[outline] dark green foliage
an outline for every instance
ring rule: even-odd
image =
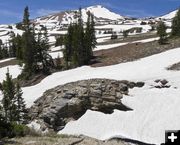
[[[118,38],[117,34],[112,34],[111,37],[111,39],[117,39]]]
[[[179,9],[176,15],[173,19],[172,24],[172,29],[171,36],[176,36],[180,37],[180,9]]]
[[[11,33],[10,37],[11,37],[10,41],[9,42],[9,57],[16,57],[16,38],[14,33]]]
[[[163,23],[165,22],[160,22],[157,28],[157,33],[160,38],[158,42],[160,43],[158,44],[162,44],[161,45],[166,43],[167,41],[167,35],[166,30],[167,28],[165,24]]]
[[[38,72],[42,70],[42,72],[46,74],[50,74],[50,70],[54,65],[52,58],[48,53],[49,45],[48,41],[47,31],[46,27],[42,27],[41,31],[38,34],[38,39],[36,43],[36,54],[34,55],[35,59],[36,64],[37,62],[36,69]]]
[[[30,129],[26,126],[22,124],[12,123],[11,124],[11,130],[9,136],[10,137],[22,137],[29,134]]]
[[[24,16],[22,24],[24,32],[21,38],[18,36],[16,41],[17,43],[16,47],[17,53],[17,58],[22,59],[23,63],[25,64],[24,67],[23,71],[21,75],[21,78],[25,79],[29,79],[32,75],[37,73],[42,72],[46,74],[50,74],[50,69],[55,66],[54,65],[52,58],[47,52],[49,48],[48,40],[48,36],[46,27],[42,27],[41,31],[38,33],[38,37],[35,33],[35,29],[34,25],[31,24],[29,18],[29,14],[28,7],[26,7],[24,11]]]
[[[67,69],[73,67],[75,67],[89,64],[91,59],[93,56],[93,48],[95,48],[97,43],[96,40],[94,26],[94,17],[89,11],[88,13],[88,17],[85,30],[83,27],[83,23],[82,18],[81,9],[79,10],[78,19],[78,23],[72,25],[72,24],[69,26],[67,35],[65,37],[65,41],[64,58],[65,64]]]
[[[22,23],[17,23],[16,26],[17,29],[23,30],[23,28]]]
[[[20,86],[18,82],[16,84],[16,92],[15,96],[16,110],[16,121],[19,123],[25,123],[27,119],[27,111],[24,99],[22,97],[23,92],[22,91]]]
[[[142,25],[146,25],[147,23],[143,21],[139,24]]]
[[[19,35],[18,35],[14,38],[15,40],[14,41],[16,49],[16,58],[21,61],[23,60],[23,54],[22,41],[22,37]]]
[[[128,37],[128,32],[129,31],[125,30],[123,32],[123,37],[126,38]]]
[[[33,72],[34,71],[36,66],[35,62],[35,58],[34,57],[36,52],[35,51],[36,42],[35,39],[35,34],[32,27],[30,26],[29,13],[28,7],[26,7],[24,11],[23,24],[23,28],[24,32],[22,36],[22,40],[23,54],[23,61],[25,65],[24,68],[23,73],[24,73],[29,76],[31,76]]]
[[[62,70],[63,67],[61,59],[59,55],[58,56],[55,60],[55,63],[56,69],[61,70]]]
[[[19,123],[22,123],[26,121],[27,109],[26,111],[25,103],[22,97],[22,91],[18,82],[16,85],[13,81],[11,76],[8,71],[6,74],[6,80],[3,81],[2,86],[3,99],[2,100],[3,110],[4,112],[5,122],[13,122],[15,121]]]
[[[0,139],[6,137],[12,138],[13,137],[22,137],[29,134],[31,131],[28,127],[22,124],[18,124],[14,122],[8,123],[4,121],[1,121],[0,119]]]
[[[14,121],[16,117],[14,113],[16,106],[14,102],[15,102],[15,86],[12,80],[12,78],[9,73],[9,69],[8,72],[6,74],[6,80],[3,81],[2,86],[2,90],[3,96],[2,103],[4,111],[6,121],[5,119],[5,121],[8,122]]]
[[[22,97],[22,91],[18,82],[15,86],[15,84],[13,81],[11,76],[8,71],[6,74],[6,80],[3,81],[1,89],[3,94],[2,105],[1,107],[0,105],[0,138],[5,137],[23,136],[28,133],[28,128],[22,124],[26,123],[27,115],[27,110],[25,106],[25,103]]]
[[[57,36],[55,46],[62,46],[64,43],[64,37],[62,36],[58,37]]]

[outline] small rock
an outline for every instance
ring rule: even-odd
[[[169,82],[165,79],[164,79],[160,81],[163,86],[167,84]]]
[[[143,82],[137,82],[136,85],[136,87],[142,87],[146,84]]]
[[[128,85],[128,87],[132,89],[133,88],[137,85],[136,84],[135,82],[129,82]]]
[[[126,84],[121,83],[119,86],[120,90],[120,91],[125,92],[129,91],[128,90],[128,88]]]
[[[158,79],[153,82],[158,83],[162,80]]]

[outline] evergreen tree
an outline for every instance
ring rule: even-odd
[[[74,27],[71,23],[69,27],[68,26],[68,31],[66,36],[65,37],[65,48],[63,52],[64,59],[65,61],[65,65],[67,69],[70,67],[70,62],[72,61],[73,49],[72,40],[73,42],[74,28]]]
[[[81,65],[89,64],[91,57],[92,59],[93,53],[93,48],[95,48],[97,43],[96,41],[94,25],[94,17],[89,11],[88,13],[88,17],[86,25],[86,29],[83,28],[83,22],[82,17],[81,10],[80,8],[78,18],[78,22],[75,24],[69,26],[67,36],[66,34],[65,41],[64,58],[66,65],[67,68],[72,67],[83,66]]]
[[[23,26],[24,31],[25,31],[22,36],[22,47],[24,48],[23,53],[23,61],[25,65],[24,68],[23,72],[26,74],[26,77],[30,76],[35,69],[36,67],[35,59],[34,58],[36,53],[35,49],[36,43],[35,37],[35,33],[32,32],[32,27],[30,26],[29,13],[28,7],[26,7],[24,11]]]
[[[12,80],[12,76],[9,73],[9,69],[6,74],[6,80],[3,81],[2,85],[2,89],[3,97],[2,102],[5,115],[6,122],[14,121],[15,119],[14,109],[16,108],[15,103],[14,105],[15,99],[15,86]]]
[[[22,97],[22,93],[23,95],[21,88],[19,84],[19,82],[17,82],[16,87],[15,102],[17,106],[16,109],[16,121],[19,123],[24,123],[26,121],[27,115],[27,111],[24,99]]]
[[[52,58],[48,53],[49,48],[49,44],[48,41],[49,41],[47,33],[47,29],[46,27],[42,27],[41,31],[38,34],[38,38],[36,48],[36,53],[35,58],[36,56],[36,62],[39,63],[40,66],[38,66],[38,70],[41,70],[41,68],[43,72],[47,74],[51,73],[50,72],[50,68],[54,67],[53,59]]]
[[[84,57],[83,53],[84,49],[83,51],[84,47],[84,30],[83,26],[82,13],[81,8],[79,8],[79,16],[78,20],[77,29],[75,29],[75,33],[76,32],[74,36],[75,38],[76,36],[77,41],[76,39],[77,43],[77,47],[74,48],[76,48],[77,62],[76,61],[74,66],[80,66],[84,64]]]
[[[157,28],[157,33],[160,38],[159,40],[159,44],[165,44],[167,41],[167,35],[166,30],[167,28],[165,24],[163,23],[165,22],[160,22]]]
[[[126,38],[128,37],[128,32],[129,31],[125,30],[123,32],[123,37]]]
[[[11,41],[10,39],[9,44],[9,56],[12,57],[16,57],[16,37],[14,33],[12,32],[10,36]]]
[[[14,42],[15,40],[16,52],[16,58],[20,61],[24,60],[23,59],[23,54],[22,41],[22,37],[19,35],[16,36]]]
[[[94,16],[95,15],[91,14],[91,22],[90,29],[91,27],[90,31],[91,29],[91,35],[90,40],[91,38],[91,42],[92,46],[91,44],[92,49],[96,48],[97,43],[96,39],[95,28]],[[93,56],[93,54],[90,55]]]
[[[15,84],[12,79],[12,77],[9,73],[9,69],[6,74],[6,80],[3,81],[2,86],[2,90],[3,96],[2,103],[4,111],[4,116],[6,120],[4,121],[9,122],[13,122],[24,123],[24,121],[26,121],[27,112],[24,99],[22,97],[22,91],[18,82],[15,86]]]
[[[0,38],[0,59],[4,58],[3,57],[2,46],[2,40]]]
[[[172,24],[172,29],[171,36],[176,36],[180,37],[180,9],[179,9],[176,15],[173,19]]]
[[[64,37],[61,36],[56,38],[55,46],[57,47],[58,46],[62,46],[64,43]]]

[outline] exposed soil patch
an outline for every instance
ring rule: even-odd
[[[180,69],[180,62],[176,63],[167,68],[168,70],[172,70],[179,71]]]
[[[130,61],[132,61],[149,56],[163,52],[174,48],[180,47],[180,38],[176,39],[173,39],[169,40],[169,43],[165,45],[160,45],[159,46],[158,41],[156,41],[145,43],[137,43],[129,44],[106,50],[101,50],[94,52],[95,59],[93,61],[92,67],[98,67],[112,65]]]
[[[152,38],[159,37],[154,33],[146,33],[144,34],[140,34],[133,36],[129,36],[126,38],[121,38],[112,40],[110,39],[104,42],[98,43],[98,45],[105,45],[117,43],[122,43],[136,41],[147,39]]]
[[[9,65],[17,65],[18,64],[18,60],[14,59],[11,59],[11,60],[3,62],[0,63],[0,68],[5,67]]]
[[[39,83],[45,78],[48,76],[42,73],[38,73],[40,74],[33,75],[30,79],[29,77],[29,80],[19,80],[19,81],[21,85],[21,87],[24,87],[31,86],[35,85]]]
[[[6,145],[129,145],[133,143],[133,144],[140,145],[147,145],[147,144],[139,142],[130,141],[116,138],[117,139],[113,139],[105,141],[101,141],[93,138],[82,136],[73,136],[61,135],[57,135],[55,136],[45,136],[33,137],[29,136],[29,137],[16,138],[10,139],[7,141],[6,140]]]

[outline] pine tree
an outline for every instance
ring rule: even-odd
[[[88,13],[88,17],[86,25],[86,29],[83,28],[83,22],[82,18],[81,7],[79,10],[78,21],[77,23],[69,26],[67,35],[65,37],[65,44],[64,55],[64,59],[66,64],[66,68],[73,67],[81,66],[87,64],[89,64],[90,60],[93,56],[93,48],[95,48],[97,43],[96,41],[94,25],[95,25],[94,21],[94,17],[89,11]]]
[[[167,41],[167,35],[166,30],[167,28],[165,24],[163,23],[165,22],[160,22],[157,28],[157,33],[160,38],[159,40],[159,44],[165,44]]]
[[[91,31],[91,35],[90,40],[91,38],[91,42],[92,46],[91,44],[92,49],[96,48],[97,43],[96,39],[95,28],[94,16],[95,15],[91,14],[91,26],[90,24]],[[92,53],[91,56],[93,55]]]
[[[15,102],[17,106],[16,109],[16,113],[15,111],[16,115],[16,121],[19,123],[24,123],[26,121],[27,115],[27,111],[24,99],[23,100],[22,95],[23,93],[19,84],[19,82],[17,82],[16,87]]]
[[[71,23],[69,27],[68,26],[68,31],[66,36],[65,37],[65,41],[64,39],[65,43],[65,49],[63,50],[63,54],[66,68],[67,70],[70,66],[70,62],[72,61],[73,49],[73,44],[72,44],[74,32],[74,28]]]
[[[9,69],[6,74],[6,80],[3,81],[2,85],[2,89],[3,97],[2,102],[5,115],[6,122],[14,121],[15,119],[14,109],[16,108],[15,103],[14,105],[15,97],[15,86],[12,80],[12,76],[9,73]]]
[[[3,57],[2,46],[2,40],[0,38],[0,59],[4,58]]]
[[[125,30],[123,32],[123,37],[126,38],[128,37],[128,32],[129,31]]]
[[[176,15],[173,19],[172,24],[172,29],[171,36],[176,36],[180,37],[180,9],[179,9]]]
[[[41,69],[44,73],[49,74],[50,72],[50,68],[54,67],[53,59],[52,58],[48,53],[49,48],[49,44],[48,41],[49,41],[47,33],[47,29],[46,27],[42,27],[41,31],[38,33],[38,37],[36,45],[36,52],[35,59],[36,57],[36,62],[39,63],[38,70],[40,71]]]
[[[22,37],[19,35],[18,34],[15,38],[16,54],[16,58],[20,61],[24,60],[23,59],[23,54],[22,41]]]
[[[26,7],[24,11],[23,26],[24,31],[25,31],[22,36],[22,40],[23,56],[23,61],[25,65],[24,68],[23,72],[26,74],[25,77],[28,77],[32,75],[32,71],[33,73],[36,69],[36,63],[34,58],[36,53],[35,49],[36,43],[35,37],[35,33],[31,31],[33,30],[31,26],[30,27],[29,12],[28,7]]]
[[[56,38],[55,46],[57,47],[58,46],[62,46],[64,43],[64,37],[61,36]]]
[[[22,94],[23,94],[19,84],[18,82],[15,86],[15,84],[12,79],[12,77],[9,73],[9,69],[6,74],[6,80],[3,81],[2,86],[2,90],[3,96],[2,103],[4,111],[4,116],[6,120],[4,121],[9,122],[13,122],[24,123],[26,120],[27,112],[24,99],[22,98]]]
[[[15,33],[11,33],[10,37],[9,46],[9,56],[12,57],[16,57],[16,38]]]
[[[84,30],[83,26],[82,13],[81,8],[79,8],[79,16],[78,20],[77,29],[76,28],[77,35],[74,37],[77,37],[77,45],[76,50],[77,48],[76,52],[77,50],[76,54],[77,52],[77,61],[78,59],[77,64],[77,66],[82,66],[84,63],[83,48],[84,50]]]

